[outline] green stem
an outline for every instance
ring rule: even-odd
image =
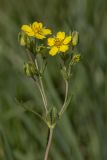
[[[48,113],[47,104],[47,100],[46,95],[44,89],[43,83],[41,78],[39,75],[39,77],[40,85],[34,77],[32,77],[33,79],[36,83],[36,84],[38,87],[40,91],[43,101],[46,113],[47,114]],[[32,54],[29,50],[27,50],[28,56],[28,57],[34,64],[34,66],[35,64],[38,71],[39,71],[39,69],[37,59],[34,59],[33,55]]]
[[[48,113],[47,104],[47,100],[44,88],[42,80],[42,77],[40,75],[39,78],[40,86],[38,82],[38,87],[42,96],[43,101],[46,112],[46,115]],[[35,62],[37,69],[38,71],[39,69],[38,64],[36,59],[35,58]]]
[[[42,97],[43,102],[45,109],[47,115],[48,109],[47,111],[46,101],[41,87],[37,80],[36,81],[35,77],[32,77],[36,84],[39,90]]]
[[[51,146],[52,139],[53,133],[53,128],[50,128],[49,131],[49,135],[48,142],[46,148],[44,160],[48,160],[49,151]]]
[[[43,94],[44,100],[44,104],[45,102],[44,106],[45,105],[46,113],[48,113],[47,104],[47,100],[44,88],[42,80],[42,77],[39,78],[40,82],[41,88]]]
[[[59,115],[62,115],[64,111],[66,104],[68,96],[68,81],[66,79],[65,84],[65,99],[62,107],[59,113]]]
[[[27,49],[26,48],[28,58],[31,62],[32,60],[32,62],[35,66],[35,60],[34,62],[35,57],[33,56],[32,52]]]

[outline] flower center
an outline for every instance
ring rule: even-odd
[[[58,47],[62,45],[63,45],[63,40],[61,40],[57,38],[55,40],[55,45]]]
[[[37,27],[34,31],[36,35],[38,32],[38,34],[43,35],[43,33],[42,29],[38,27],[38,29]]]
[[[39,28],[37,33],[41,35],[43,35],[43,31],[40,29]]]

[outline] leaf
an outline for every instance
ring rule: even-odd
[[[0,133],[3,147],[4,152],[5,160],[14,160],[13,155],[13,151],[9,143],[6,133],[2,127],[0,127]]]

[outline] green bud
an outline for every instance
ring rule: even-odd
[[[24,68],[23,66],[25,74],[30,77],[35,75],[37,72],[35,65],[31,62],[29,61],[28,63],[24,63]]]
[[[77,31],[73,31],[72,34],[72,41],[71,39],[72,46],[76,46],[78,44],[79,40],[79,35]]]
[[[41,52],[46,48],[44,45],[39,45],[36,49],[36,51],[40,53]]]
[[[30,39],[29,38],[24,32],[20,32],[18,35],[18,40],[21,46],[28,46],[30,43]]]
[[[80,54],[75,54],[72,58],[72,63],[74,64],[79,62],[81,57]]]
[[[48,113],[46,117],[46,122],[49,128],[54,128],[55,127],[58,116],[58,113],[56,108],[54,106]]]
[[[45,58],[47,57],[47,51],[48,51],[46,46],[45,46],[42,44],[36,47],[36,52],[40,54],[41,54],[42,57]]]

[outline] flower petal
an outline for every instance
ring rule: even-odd
[[[61,39],[59,40],[63,40],[65,37],[65,32],[58,32],[56,36],[56,38]]]
[[[71,40],[72,36],[68,36],[64,39],[63,44],[68,44]]]
[[[52,34],[51,30],[49,29],[44,29],[46,28],[42,29],[43,34],[45,35]]]
[[[34,36],[38,39],[42,39],[47,38],[45,36],[38,33],[34,33],[36,34]]]
[[[50,51],[49,50],[49,54],[53,56],[57,54],[59,49],[56,47],[52,47]]]
[[[53,38],[48,38],[48,44],[49,46],[53,46],[55,43],[55,39]]]
[[[60,45],[59,51],[61,52],[65,52],[69,49],[68,45],[62,45],[61,47]]]
[[[42,23],[34,22],[32,25],[32,29],[36,32],[38,29],[42,29],[43,26]]]
[[[38,23],[37,21],[39,28],[42,28],[43,26],[43,24],[42,23]]]
[[[28,36],[34,36],[34,33],[32,29],[29,25],[23,25],[21,28],[21,30],[25,32]]]

